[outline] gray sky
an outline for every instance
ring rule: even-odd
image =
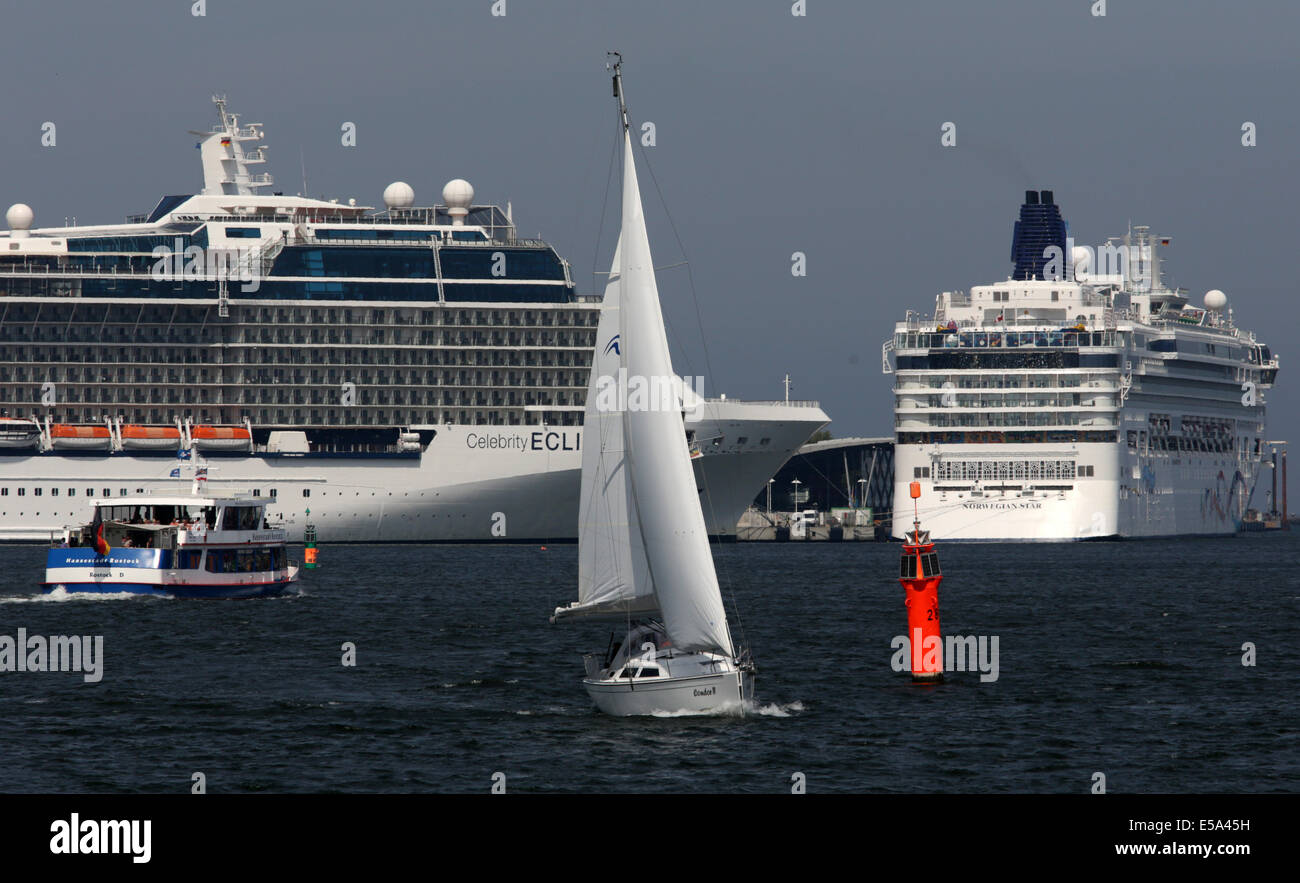
[[[615,126],[604,52],[622,50],[631,116],[657,126],[657,145],[646,152],[693,267],[704,337],[683,268],[663,272],[660,280],[679,372],[707,374],[707,390],[745,398],[779,398],[787,370],[797,397],[820,399],[838,435],[891,433],[890,379],[879,373],[879,346],[906,309],[931,310],[935,293],[1007,277],[1011,230],[1025,188],[1053,189],[1077,242],[1098,245],[1133,221],[1175,238],[1165,253],[1167,279],[1199,298],[1210,287],[1226,291],[1240,326],[1256,330],[1283,357],[1281,383],[1269,396],[1270,437],[1300,439],[1292,338],[1300,311],[1293,292],[1300,6],[1292,0],[1106,0],[1106,17],[1091,16],[1092,0],[807,1],[807,17],[791,16],[791,0],[710,3],[507,0],[505,17],[491,16],[492,1],[207,0],[206,17],[193,17],[187,0],[135,0],[127,3],[5,3],[0,55],[5,91],[0,204],[28,202],[39,225],[120,221],[166,194],[196,192],[202,181],[191,130],[214,122],[210,94],[223,91],[246,122],[264,122],[275,189],[301,191],[300,150],[312,194],[376,205],[387,182],[406,179],[422,205],[439,201],[443,182],[465,176],[482,202],[512,200],[521,235],[542,234],[573,262],[584,292],[593,290],[591,269],[607,269],[617,223],[600,213]],[[641,174],[656,261],[663,266],[683,259],[645,167]],[[808,276],[790,275],[791,252],[807,253]],[[357,147],[340,146],[342,122],[357,123]],[[940,147],[940,126],[957,125],[957,147]],[[39,144],[44,121],[57,124],[57,147]],[[1241,147],[1241,125],[1256,124],[1258,147]]]

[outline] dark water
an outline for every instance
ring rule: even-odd
[[[103,634],[106,660],[103,681],[93,685],[70,673],[0,673],[0,791],[186,792],[194,771],[205,773],[209,792],[300,791],[487,791],[500,770],[510,791],[779,792],[801,771],[809,792],[1086,792],[1100,770],[1111,792],[1300,791],[1300,761],[1295,694],[1300,666],[1300,531],[1282,535],[1116,544],[940,546],[946,576],[940,599],[944,634],[999,636],[999,679],[982,684],[977,673],[955,673],[940,687],[917,687],[890,666],[890,639],[906,630],[895,544],[740,545],[714,548],[725,590],[734,590],[759,667],[757,713],[741,718],[612,719],[595,713],[580,684],[582,652],[603,651],[609,632],[600,625],[550,626],[548,612],[575,594],[576,547],[328,546],[323,568],[305,576],[301,598],[221,602],[129,598],[44,600],[30,588],[42,575],[44,550],[34,546],[0,547],[0,634]],[[357,644],[357,667],[339,664],[344,641]],[[1257,666],[1242,666],[1242,644],[1257,645]]]

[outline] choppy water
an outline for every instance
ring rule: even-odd
[[[209,791],[487,791],[501,771],[509,791],[786,792],[796,771],[805,774],[808,792],[1086,792],[1100,770],[1111,792],[1300,791],[1295,689],[1300,666],[1300,531],[1282,535],[1114,544],[940,546],[946,576],[940,599],[944,634],[999,636],[999,679],[982,684],[977,673],[957,673],[938,687],[919,687],[891,668],[890,640],[906,626],[894,544],[737,545],[714,548],[724,588],[735,593],[759,667],[757,712],[741,718],[612,719],[595,713],[581,686],[581,653],[603,651],[609,632],[600,625],[549,626],[547,615],[575,594],[576,547],[328,546],[323,568],[305,576],[301,597],[229,602],[34,596],[45,553],[36,546],[0,546],[0,633],[104,635],[105,672],[98,685],[68,673],[0,673],[0,791],[186,792],[194,771],[204,772]],[[340,665],[345,640],[357,644],[357,667]],[[1257,666],[1241,665],[1244,642],[1257,645]]]

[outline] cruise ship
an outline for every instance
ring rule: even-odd
[[[321,541],[549,541],[576,539],[583,412],[601,297],[577,294],[569,264],[547,242],[517,237],[510,207],[476,204],[470,183],[456,178],[443,187],[441,206],[416,207],[413,188],[400,180],[384,189],[384,209],[273,191],[261,124],[243,124],[218,95],[216,126],[196,135],[204,185],[200,193],[163,196],[151,211],[115,225],[36,227],[33,208],[17,202],[6,211],[8,231],[0,233],[0,540],[46,540],[87,516],[92,498],[175,492],[200,476],[215,493],[275,497],[278,523],[297,542],[310,522]],[[829,419],[815,402],[740,402],[723,398],[698,398],[686,424],[711,534],[732,538],[741,513],[791,454]]]
[[[933,313],[909,312],[882,348],[883,371],[894,376],[895,500],[908,500],[908,484],[920,482],[922,516],[934,537],[945,540],[1038,541],[1229,534],[1239,530],[1265,456],[1265,399],[1278,373],[1278,359],[1256,335],[1236,326],[1224,292],[1212,289],[1194,304],[1186,291],[1163,283],[1161,250],[1171,241],[1139,226],[1097,248],[1074,246],[1052,191],[1028,191],[1014,230],[1012,253],[1014,272],[1004,281],[938,294]],[[892,531],[901,540],[904,524],[900,518]]]

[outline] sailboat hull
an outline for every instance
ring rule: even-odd
[[[584,679],[584,686],[600,711],[617,716],[670,715],[679,714],[742,714],[747,700],[752,699],[753,677],[748,672],[728,671],[723,673],[685,677],[670,677],[647,680]]]

